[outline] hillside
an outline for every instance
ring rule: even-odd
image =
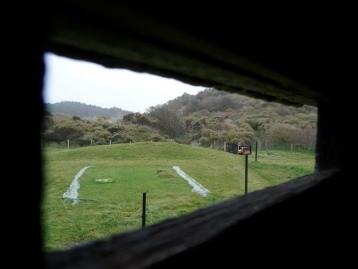
[[[67,150],[47,148],[44,155],[45,163],[45,193],[43,205],[46,249],[55,249],[73,246],[81,242],[108,236],[113,233],[117,233],[139,228],[141,223],[141,202],[142,192],[147,192],[148,201],[147,224],[152,224],[165,219],[175,217],[229,198],[244,194],[244,157],[220,151],[194,146],[163,142],[126,143],[128,144],[85,147]],[[249,159],[249,192],[281,183],[295,177],[311,173],[313,169],[314,159],[312,153],[305,152],[275,151],[259,151],[259,162],[255,163],[252,155]],[[75,204],[68,200],[63,199],[63,195],[69,187],[75,175],[82,169],[87,166],[91,167],[80,177],[79,202]],[[205,197],[192,191],[192,187],[173,170],[173,166],[178,166],[211,192]]]
[[[191,95],[185,94],[163,105],[152,108],[149,115],[160,118],[163,123],[168,119],[168,115],[172,115],[173,121],[162,128],[170,130],[173,136],[177,137],[179,141],[186,143],[196,143],[200,145],[215,147],[221,147],[224,142],[235,142],[240,141],[244,143],[252,143],[257,140],[264,146],[276,146],[293,144],[300,145],[310,148],[314,147],[315,141],[317,114],[317,108],[309,106],[294,107],[247,97],[242,95],[229,93],[212,89],[208,89],[195,95]],[[175,113],[175,117],[171,114]]]
[[[44,139],[48,142],[64,143],[69,138],[73,144],[82,145],[97,144],[120,143],[147,141],[163,141],[174,140],[179,143],[222,149],[225,142],[254,143],[258,141],[261,148],[288,148],[292,146],[306,149],[313,149],[315,145],[317,113],[317,108],[309,106],[293,107],[251,98],[245,96],[223,92],[212,89],[208,89],[195,95],[185,94],[167,103],[150,108],[147,113],[131,113],[123,116],[122,120],[109,122],[102,119],[92,122],[77,118],[63,118],[48,116]]]
[[[51,113],[56,113],[69,116],[76,116],[87,119],[99,118],[100,117],[105,117],[113,119],[122,119],[124,115],[126,115],[133,112],[120,109],[116,107],[108,108],[103,108],[98,106],[90,105],[78,102],[62,101],[64,102],[60,102],[52,104],[46,104],[47,110]]]

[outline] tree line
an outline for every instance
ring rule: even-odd
[[[288,147],[292,144],[300,148],[313,149],[315,145],[317,113],[317,109],[311,106],[293,107],[211,89],[207,89],[195,95],[185,94],[164,104],[149,108],[146,113],[132,113],[124,115],[122,119],[116,119],[105,117],[99,117],[94,120],[90,120],[75,116],[70,117],[48,112],[46,116],[43,138],[46,143],[64,143],[66,139],[71,139],[72,143],[82,146],[92,144],[123,143],[143,141],[161,141],[174,140],[179,143],[192,144],[206,147],[219,148],[223,147],[224,142],[254,143],[258,141],[261,147],[271,148],[276,147],[281,148]]]

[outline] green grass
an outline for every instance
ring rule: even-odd
[[[45,194],[43,204],[43,215],[45,242],[45,248],[48,250],[71,247],[84,241],[110,236],[111,234],[140,228],[141,222],[141,204],[142,192],[147,192],[148,202],[148,223],[152,224],[167,218],[175,217],[238,195],[242,195],[244,188],[244,157],[210,149],[172,143],[155,143],[145,142],[141,143],[86,147],[67,150],[50,148],[46,149],[44,154],[45,162]],[[259,162],[254,162],[253,154],[249,159],[249,192],[281,183],[295,177],[311,173],[313,169],[314,162],[313,153],[307,152],[292,152],[275,150],[268,152],[259,152]],[[62,199],[62,195],[68,188],[75,174],[83,167],[89,165],[95,166],[87,170],[81,178],[79,193],[80,202],[76,205]],[[191,187],[172,170],[172,165],[177,165],[188,174],[197,180],[212,192],[207,197],[203,197],[191,191]],[[111,179],[108,183],[96,182],[96,179]]]

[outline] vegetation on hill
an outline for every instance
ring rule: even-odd
[[[308,149],[312,149],[315,145],[317,112],[316,108],[311,106],[293,107],[268,102],[212,89],[208,89],[195,95],[185,94],[165,104],[152,107],[145,113],[132,113],[124,115],[122,119],[117,121],[104,117],[91,121],[76,117],[68,118],[48,113],[44,131],[44,141],[49,142],[63,143],[69,138],[73,144],[83,145],[117,143],[123,143],[145,141],[161,141],[174,140],[179,143],[196,145],[222,149],[224,142],[230,142],[253,143],[257,140],[262,148],[286,148],[292,146]]]

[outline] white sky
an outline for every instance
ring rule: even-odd
[[[111,107],[117,107],[135,112],[143,112],[151,106],[162,104],[183,94],[183,93],[196,94],[206,88],[202,87],[194,86],[172,79],[170,79],[144,73],[138,73],[123,69],[109,69],[96,64],[69,59],[49,53],[45,55],[46,71],[44,93],[44,101],[47,103],[53,103],[63,101],[76,101],[108,108]]]

